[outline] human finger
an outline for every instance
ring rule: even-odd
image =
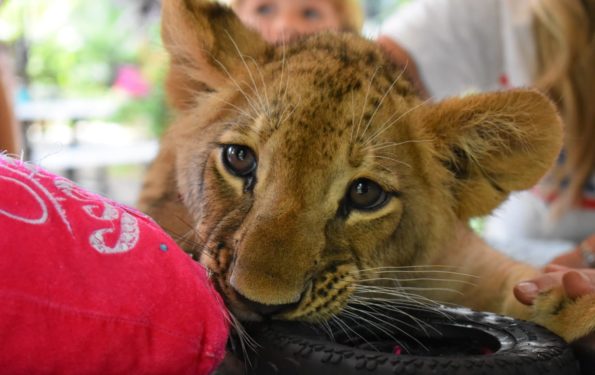
[[[571,299],[575,299],[584,295],[589,294],[595,292],[595,287],[594,282],[588,275],[583,272],[577,271],[569,271],[564,274],[562,278],[562,282],[564,289],[565,294]]]

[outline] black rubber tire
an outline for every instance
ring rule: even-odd
[[[465,309],[444,308],[440,314],[416,311],[410,312],[440,330],[440,334],[419,331],[414,335],[425,340],[436,340],[447,353],[436,353],[394,354],[388,351],[378,351],[331,341],[321,330],[300,323],[274,322],[250,327],[251,335],[260,346],[245,362],[251,364],[243,371],[247,374],[265,375],[270,374],[303,374],[307,375],[326,374],[353,375],[370,374],[477,374],[494,375],[498,374],[513,375],[550,374],[563,375],[580,374],[580,369],[571,349],[562,339],[545,329],[535,324],[489,313],[480,313]],[[464,341],[467,346],[482,342],[490,347],[489,354],[469,353],[457,353],[455,347]],[[349,326],[356,330],[362,327]],[[376,339],[382,340],[374,333]]]

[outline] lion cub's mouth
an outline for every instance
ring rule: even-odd
[[[283,316],[297,310],[302,302],[302,300],[292,303],[277,305],[268,305],[252,301],[235,292],[233,303],[234,307],[241,312],[242,316],[246,316],[247,311],[249,316],[256,315],[260,318],[257,320],[283,319]]]
[[[278,305],[270,304],[264,304],[253,301],[243,296],[233,289],[228,282],[219,277],[213,279],[215,287],[223,298],[228,309],[241,321],[255,321],[278,320],[296,320],[289,317],[295,316],[299,316],[300,309],[304,303],[304,296],[299,301],[292,303]],[[308,285],[306,289],[311,288]]]
[[[277,305],[269,305],[255,302],[243,296],[232,287],[224,274],[219,274],[210,271],[211,279],[216,289],[223,298],[228,309],[241,321],[294,320],[313,322],[319,322],[326,321],[339,314],[347,304],[354,289],[355,279],[353,270],[354,266],[345,264],[341,266],[333,265],[318,274],[305,282],[304,291],[299,301],[292,303]]]

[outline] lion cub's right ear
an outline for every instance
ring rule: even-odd
[[[202,91],[216,91],[218,87],[228,82],[240,69],[244,69],[243,64],[264,54],[268,45],[257,33],[245,27],[230,8],[207,0],[164,0],[162,4],[162,21],[161,28],[163,42],[170,56],[170,68],[166,85],[170,104],[177,109],[185,109],[195,101],[196,94]]]
[[[561,148],[563,135],[561,122],[554,104],[542,94],[533,90],[516,89],[506,91],[472,95],[460,98],[451,98],[435,104],[424,115],[424,124],[433,136],[436,156],[451,173],[450,188],[454,194],[456,212],[461,219],[488,214],[502,202],[511,192],[531,188],[552,166]]]

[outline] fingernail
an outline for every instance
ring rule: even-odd
[[[529,299],[533,299],[534,298],[539,294],[539,290],[537,285],[535,283],[527,281],[523,281],[516,285],[517,290],[523,294],[523,295]]]

